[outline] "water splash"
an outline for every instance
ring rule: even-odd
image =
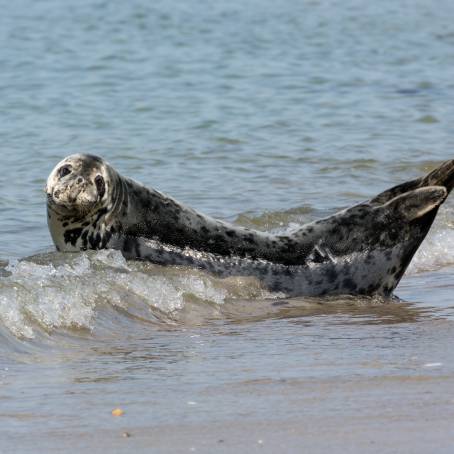
[[[454,208],[450,206],[441,208],[434,224],[425,240],[415,255],[407,271],[407,274],[413,274],[425,271],[432,271],[454,264]]]
[[[7,276],[0,278],[0,324],[7,328],[16,337],[33,338],[37,329],[51,332],[57,329],[93,329],[99,312],[105,307],[122,309],[131,315],[139,314],[143,318],[150,320],[162,319],[162,314],[171,318],[173,313],[183,308],[188,301],[204,302],[219,305],[230,299],[266,298],[271,296],[256,280],[240,278],[219,279],[195,270],[175,267],[162,267],[142,262],[126,262],[120,252],[111,250],[75,254],[46,254],[11,263],[5,269]]]

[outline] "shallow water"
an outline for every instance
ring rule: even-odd
[[[72,450],[134,452],[300,452],[302,445],[312,452],[451,452],[454,372],[453,343],[454,198],[448,200],[396,292],[400,299],[389,302],[368,298],[290,299],[266,291],[256,280],[241,278],[217,279],[198,271],[127,262],[113,250],[73,255],[54,253],[45,220],[44,182],[57,160],[82,150],[103,156],[122,173],[154,187],[210,215],[263,230],[284,231],[367,198],[388,187],[429,171],[442,160],[453,158],[454,90],[452,67],[454,37],[453,2],[408,2],[312,1],[147,2],[140,0],[124,3],[86,0],[70,5],[52,0],[34,2],[22,0],[3,5],[0,21],[1,164],[0,187],[0,452],[62,452]],[[126,415],[115,419],[110,411],[119,405]]]

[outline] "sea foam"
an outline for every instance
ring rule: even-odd
[[[170,315],[183,308],[188,301],[197,301],[220,305],[229,299],[265,298],[272,296],[254,279],[237,278],[219,279],[194,269],[175,267],[165,267],[139,262],[126,262],[120,252],[111,250],[75,254],[65,254],[53,253],[10,263],[3,272],[7,275],[0,278],[0,328],[5,327],[16,337],[33,338],[36,328],[49,332],[59,328],[92,330],[96,321],[97,312],[105,305],[134,314],[140,305],[140,314],[153,320],[160,314]]]

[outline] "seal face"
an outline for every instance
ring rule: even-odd
[[[149,189],[130,179],[121,176],[100,157],[78,154],[70,156],[59,163],[50,174],[46,187],[49,230],[58,251],[76,251],[107,248],[120,249],[126,258],[146,260],[163,265],[179,265],[194,266],[222,276],[235,275],[257,276],[272,290],[285,292],[290,295],[362,294],[369,295],[378,293],[387,296],[394,290],[420,244],[429,230],[439,208],[454,185],[454,160],[446,162],[424,177],[395,186],[372,199],[323,219],[305,225],[290,235],[274,235],[229,224],[204,215],[153,189]]]
[[[106,223],[106,216],[113,210],[112,197],[114,193],[115,176],[101,158],[91,155],[78,155],[68,156],[55,167],[48,178],[45,190],[47,198],[48,223],[51,235],[58,251],[76,251],[102,248],[106,247],[112,235],[115,223]]]

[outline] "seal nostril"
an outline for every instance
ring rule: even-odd
[[[57,198],[59,198],[60,192],[61,191],[57,190],[54,192],[54,197]]]
[[[77,179],[77,183],[80,184],[83,182],[83,178],[82,177],[78,177]]]

